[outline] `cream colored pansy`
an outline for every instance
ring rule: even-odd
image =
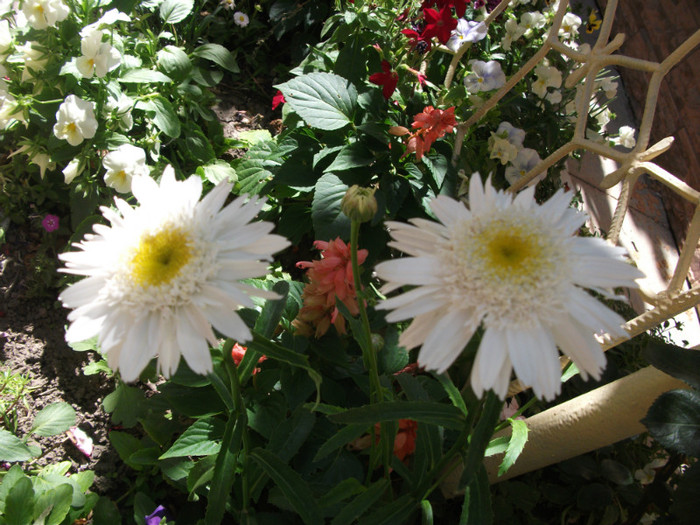
[[[118,51],[113,46],[106,42],[102,42],[103,35],[103,31],[95,29],[82,36],[81,47],[82,56],[76,59],[76,67],[79,73],[85,78],[90,78],[94,75],[100,78],[105,77],[107,73],[117,68],[121,62],[121,57]]]
[[[564,16],[558,34],[561,39],[566,41],[574,39],[578,34],[578,29],[582,22],[580,17],[571,12],[567,12]]]
[[[218,339],[213,329],[242,343],[251,339],[252,333],[235,311],[241,307],[254,307],[251,297],[278,298],[275,294],[243,284],[241,280],[265,275],[272,254],[290,245],[285,238],[270,233],[274,225],[268,222],[251,222],[265,204],[263,199],[240,197],[224,207],[232,186],[222,182],[201,200],[202,180],[195,175],[184,181],[176,181],[173,169],[167,166],[159,184],[149,177],[136,177],[132,182],[132,191],[139,204],[135,209],[120,198],[115,199],[116,209],[101,208],[110,226],[96,224],[92,233],[74,247],[78,250],[60,255],[65,264],[64,272],[87,277],[60,293],[59,299],[71,310],[66,338],[70,342],[81,341],[95,336],[111,367],[120,372],[124,381],[135,381],[152,358],[158,356],[157,368],[166,378],[175,372],[182,356],[194,373],[205,374],[212,371],[212,361],[208,344],[217,346]]]
[[[22,60],[24,67],[21,78],[22,83],[33,79],[35,74],[43,71],[48,61],[48,59],[44,51],[40,46],[38,42],[30,41],[16,48],[22,56]]]
[[[102,163],[106,170],[104,177],[105,183],[120,193],[130,192],[132,179],[139,176],[147,176],[149,172],[146,162],[146,156],[144,150],[129,144],[125,144],[120,146],[115,150],[104,156]]]
[[[535,82],[532,85],[532,92],[536,94],[539,98],[544,98],[548,92],[548,88],[557,88],[561,87],[562,81],[562,76],[560,71],[556,67],[540,64],[535,68],[534,72],[537,78]]]
[[[57,23],[66,19],[70,12],[68,7],[60,0],[24,0],[22,7],[22,11],[30,25],[35,29],[41,30],[50,27],[55,27]]]
[[[74,95],[69,95],[60,106],[56,116],[57,121],[53,128],[54,135],[58,138],[65,140],[72,146],[76,146],[83,142],[83,140],[91,138],[95,135],[98,125],[94,112],[94,103],[89,101],[85,101]]]
[[[526,188],[518,196],[496,190],[476,173],[470,178],[468,206],[447,196],[438,196],[429,204],[439,223],[420,218],[410,220],[411,224],[387,222],[392,241],[389,245],[409,256],[380,263],[376,267],[376,274],[387,283],[381,290],[385,295],[402,288],[408,290],[381,302],[377,308],[390,311],[386,316],[387,322],[412,321],[400,336],[399,344],[408,349],[419,347],[418,364],[442,374],[453,363],[481,326],[483,331],[471,372],[471,388],[480,398],[486,390],[493,390],[501,399],[505,398],[513,370],[523,383],[532,387],[536,397],[551,400],[560,392],[561,369],[557,347],[574,361],[583,377],[599,378],[605,365],[605,356],[595,336],[605,331],[613,336],[622,336],[624,319],[586,292],[586,288],[609,294],[609,290],[620,286],[637,287],[635,280],[644,275],[624,260],[624,250],[595,237],[582,238],[574,236],[587,217],[569,206],[571,197],[561,190],[540,206],[534,201],[534,187]]]
[[[635,129],[629,126],[621,126],[619,130],[618,137],[614,138],[613,141],[616,145],[620,145],[624,147],[629,149],[633,148],[636,144],[635,133],[636,133]]]

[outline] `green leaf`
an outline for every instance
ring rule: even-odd
[[[222,443],[221,449],[216,459],[205,518],[205,523],[215,525],[220,523],[224,515],[226,503],[234,481],[238,456],[242,441],[242,437],[247,425],[247,420],[245,411],[236,417],[229,417]]]
[[[59,485],[54,488],[48,490],[41,494],[34,505],[35,509],[40,510],[40,514],[34,516],[35,519],[42,515],[45,517],[45,525],[59,525],[67,515],[70,510],[73,492],[73,487],[68,483]]]
[[[375,160],[374,156],[370,150],[365,145],[360,142],[344,146],[330,165],[326,168],[325,172],[330,172],[341,171],[368,166]]]
[[[698,494],[700,494],[700,463],[696,462],[688,469],[684,472],[678,484],[673,496],[673,501],[670,510],[673,515],[680,519],[680,523],[687,524],[695,523],[697,521],[698,499]]]
[[[29,433],[44,437],[57,435],[67,430],[75,424],[76,418],[75,410],[67,403],[63,402],[57,402],[43,408],[36,416]]]
[[[484,457],[489,457],[494,455],[503,453],[507,450],[510,439],[509,436],[501,436],[491,440],[488,445],[484,453]]]
[[[322,509],[326,509],[332,507],[341,502],[355,495],[366,491],[366,489],[356,478],[350,477],[341,481],[334,487],[324,494],[318,503]]]
[[[166,383],[159,387],[161,392],[166,398],[173,410],[191,418],[202,418],[224,413],[226,408],[220,397],[212,387],[193,388],[172,383]]]
[[[233,73],[239,73],[240,70],[236,63],[235,56],[227,49],[221,45],[212,43],[208,43],[197,47],[191,55],[211,61],[223,68]]]
[[[215,454],[220,450],[221,445],[220,441],[224,434],[224,424],[222,420],[217,418],[208,418],[197,421],[186,430],[175,442],[171,448],[161,455],[159,459],[163,460],[168,458],[190,456],[205,456]]]
[[[131,455],[141,449],[141,442],[133,435],[118,431],[112,431],[107,435],[111,443],[117,451],[121,459],[126,463],[133,467],[130,463],[129,459]]]
[[[409,517],[415,510],[417,503],[410,494],[406,494],[388,504],[380,505],[377,511],[362,520],[362,525],[392,525],[400,523],[410,523]]]
[[[135,426],[139,418],[143,415],[145,410],[144,403],[145,398],[143,392],[137,388],[129,386],[120,382],[114,391],[107,395],[104,399],[102,404],[106,412],[111,413],[113,423],[120,424],[128,428]]]
[[[197,175],[204,178],[215,185],[222,181],[226,181],[231,183],[235,183],[238,180],[236,172],[230,165],[229,163],[221,159],[217,159],[207,165],[199,166],[196,170]]]
[[[696,389],[700,389],[700,353],[696,350],[683,348],[675,345],[651,341],[644,350],[643,355],[653,366],[674,377],[681,379]]]
[[[31,459],[33,456],[31,449],[18,437],[6,430],[0,428],[0,461],[6,461],[10,462],[19,461],[25,461]]]
[[[161,82],[164,83],[168,83],[172,82],[172,79],[166,75],[158,71],[142,68],[137,68],[124,71],[122,75],[119,77],[118,81],[122,83],[131,83],[144,84]]]
[[[461,412],[453,406],[431,401],[395,401],[378,403],[357,408],[352,408],[338,414],[327,416],[335,423],[371,425],[378,422],[387,421],[395,421],[401,419],[410,419],[422,423],[432,424],[454,429],[460,429],[464,423],[464,418]]]
[[[164,2],[160,4],[159,13],[160,17],[164,24],[173,24],[183,21],[191,12],[194,5],[194,0],[164,0]]]
[[[466,405],[462,396],[447,373],[439,374],[431,374],[438,380],[445,390],[453,405],[461,411],[464,416],[466,416],[468,412]]]
[[[4,521],[3,523],[7,525],[27,525],[32,523],[34,504],[34,492],[30,478],[24,477],[17,481],[9,491],[5,500]]]
[[[464,471],[460,479],[459,487],[464,487],[469,486],[474,478],[483,460],[487,448],[489,444],[500,413],[502,409],[503,401],[498,398],[491,390],[487,395],[481,415],[472,433],[470,443],[463,464]]]
[[[276,86],[284,95],[286,101],[301,117],[309,126],[328,131],[339,129],[351,123],[357,100],[357,92],[355,88],[349,81],[335,74],[315,72],[297,77],[285,83]]]
[[[341,210],[341,202],[348,188],[337,176],[331,173],[326,173],[317,181],[311,207],[312,220],[316,239],[330,240],[339,236],[343,239],[348,240],[350,235],[351,221]]]
[[[465,493],[461,517],[458,525],[480,524],[478,525],[491,525],[493,522],[493,515],[488,478],[483,464],[478,466],[478,471],[469,486],[465,488]]]
[[[241,159],[234,165],[240,184],[240,193],[259,194],[266,184],[273,179],[276,171],[281,165],[283,161],[283,157],[276,143],[272,142],[259,142],[250,149],[245,157]]]
[[[215,160],[216,155],[209,139],[200,129],[195,129],[195,125],[191,125],[184,139],[187,155],[199,163],[208,163]]]
[[[434,519],[432,506],[429,500],[425,499],[421,501],[422,519],[421,521],[422,525],[433,525]]]
[[[217,456],[215,455],[211,455],[203,458],[195,463],[191,470],[189,472],[187,478],[187,490],[192,494],[200,487],[211,481],[214,475],[215,467]]]
[[[388,479],[380,479],[371,485],[364,491],[350,501],[336,516],[332,521],[330,525],[349,525],[356,522],[386,491],[389,485]]]
[[[97,342],[98,338],[96,335],[95,337],[79,342],[69,343],[69,346],[75,351],[83,351],[98,350],[98,344]]]
[[[184,79],[188,73],[192,69],[192,65],[188,56],[182,48],[170,45],[161,49],[157,54],[157,65],[168,75],[174,79]]]
[[[170,102],[161,95],[146,100],[137,102],[136,108],[146,111],[152,119],[155,126],[162,132],[172,138],[178,138],[181,132],[181,127],[179,118],[174,108]]]
[[[359,425],[348,425],[335,433],[319,448],[314,458],[314,462],[321,460],[329,454],[342,447],[366,433],[368,428],[364,423]]]
[[[673,390],[663,394],[657,398],[649,409],[645,418],[640,421],[649,429],[650,434],[666,448],[674,452],[695,456],[700,456],[700,393],[693,390]]]
[[[101,495],[93,510],[93,523],[103,525],[121,525],[121,519],[119,511],[115,503],[108,498]]]
[[[528,438],[528,429],[526,423],[522,420],[509,418],[508,420],[511,425],[512,432],[506,452],[498,471],[498,476],[500,476],[507,472],[515,462],[521,453]]]
[[[26,477],[22,469],[19,465],[15,464],[5,473],[0,484],[0,517],[4,511],[5,502],[9,491],[19,479]]]
[[[304,479],[296,472],[274,454],[264,449],[257,448],[250,453],[250,457],[255,460],[280,489],[305,524],[321,524],[323,521],[319,507],[312,494],[311,490]]]

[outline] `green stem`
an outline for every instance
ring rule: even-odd
[[[247,414],[241,390],[240,381],[237,368],[233,362],[231,355],[231,350],[233,346],[233,340],[228,340],[226,345],[224,345],[224,363],[229,376],[234,406],[234,414],[230,414],[229,418],[235,416],[239,418],[243,428],[242,435],[242,494],[242,513],[247,512],[247,507],[249,499],[249,491],[247,475],[249,460],[249,438],[247,428]]]

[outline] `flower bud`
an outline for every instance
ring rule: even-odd
[[[341,209],[351,220],[361,222],[366,222],[372,219],[377,211],[377,202],[374,196],[376,189],[372,188],[365,188],[357,185],[353,185],[347,191],[341,202]]]

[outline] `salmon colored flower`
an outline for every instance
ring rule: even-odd
[[[417,426],[417,422],[409,419],[398,419],[399,428],[394,440],[394,445],[393,450],[394,454],[400,461],[404,461],[406,457],[414,453],[416,448]],[[356,450],[362,450],[370,447],[372,438],[371,434],[367,434],[357,439],[350,443],[350,448]],[[375,442],[379,442],[380,428],[380,424],[376,423],[374,429]]]
[[[242,346],[235,342],[231,352],[233,360],[236,366],[239,366],[243,359],[247,350],[247,347]],[[259,364],[266,360],[266,356],[262,355],[258,360],[258,364]],[[253,371],[253,376],[260,371],[260,368],[255,368]]]
[[[383,72],[371,74],[368,80],[372,83],[383,87],[382,92],[385,99],[388,100],[396,89],[399,77],[397,72],[391,70],[391,66],[388,61],[382,59],[381,66]]]
[[[416,131],[410,134],[407,144],[407,150],[404,156],[415,152],[417,160],[421,159],[423,155],[429,151],[434,141],[445,136],[445,134],[453,131],[456,124],[454,113],[455,108],[451,107],[446,110],[435,109],[431,106],[427,106],[423,111],[415,116],[412,126]]]
[[[329,242],[321,241],[314,241],[314,248],[321,250],[321,259],[312,261],[301,261],[296,264],[298,268],[307,269],[308,283],[305,287],[302,296],[304,304],[293,323],[299,333],[303,335],[311,335],[310,325],[315,327],[315,336],[320,337],[325,334],[332,323],[340,334],[345,334],[345,320],[336,307],[336,297],[346,306],[352,315],[359,315],[359,309],[355,292],[351,260],[351,246],[343,242],[339,237]],[[362,264],[366,260],[368,253],[367,249],[360,249],[358,253],[358,264]]]

